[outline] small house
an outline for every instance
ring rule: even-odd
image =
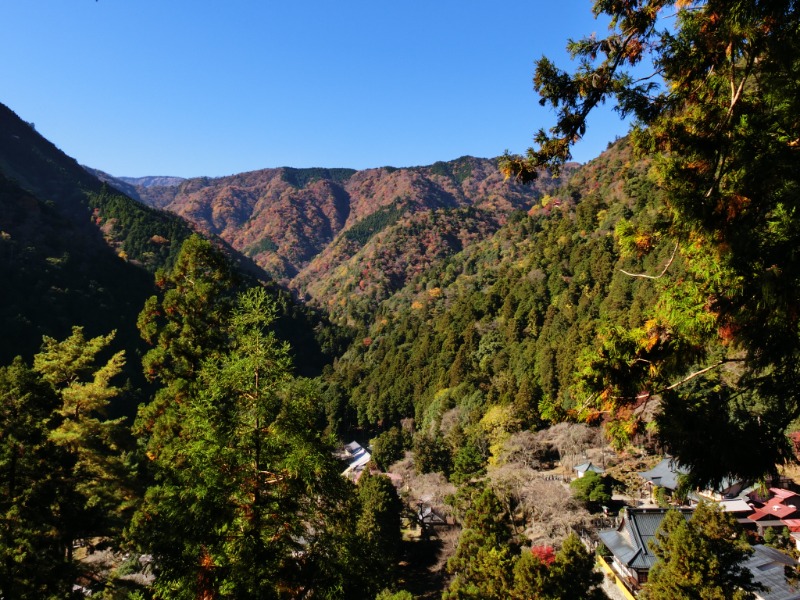
[[[638,473],[644,484],[651,495],[656,487],[665,489],[668,493],[672,494],[678,489],[681,477],[689,474],[689,471],[680,465],[672,458],[667,457],[661,461],[651,469],[647,471]]]
[[[736,477],[726,477],[719,483],[715,489],[707,489],[699,491],[699,495],[704,498],[717,502],[722,502],[728,500],[732,500],[742,496],[746,491],[749,484],[741,479]]]
[[[346,468],[342,473],[342,475],[354,481],[357,481],[371,460],[371,454],[358,443],[354,441],[345,445],[343,452],[339,455],[347,464]]]
[[[437,513],[432,507],[420,504],[418,508],[417,517],[418,521],[423,528],[434,528],[438,526],[447,526],[449,525],[446,519]]]
[[[591,462],[587,462],[577,466],[573,468],[576,472],[578,478],[582,478],[587,472],[594,472],[601,476],[605,472],[602,468],[595,465]]]
[[[747,518],[756,525],[759,534],[763,535],[767,528],[780,528],[787,527],[792,531],[800,531],[800,495],[790,490],[774,487],[769,489],[769,493],[766,499],[759,496],[756,491],[749,496],[754,509]]]

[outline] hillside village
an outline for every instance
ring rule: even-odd
[[[595,555],[595,569],[604,575],[603,588],[610,599],[628,600],[638,597],[657,558],[652,549],[656,534],[668,511],[679,511],[687,521],[700,502],[707,503],[735,518],[736,530],[752,544],[752,553],[742,564],[765,589],[755,592],[756,600],[800,600],[800,487],[788,475],[760,484],[727,480],[714,489],[688,490],[682,487],[682,477],[688,473],[671,458],[643,452],[631,455],[615,453],[610,447],[584,446],[576,454],[544,463],[527,474],[531,479],[521,485],[555,494],[556,511],[570,511],[563,529],[554,528],[555,517],[547,523],[549,533],[531,541],[530,536],[537,528],[529,523],[524,533],[529,543],[521,549],[528,552],[556,539],[547,535],[563,535],[569,529],[579,532],[584,546]],[[370,451],[357,442],[349,442],[335,454],[344,467],[341,476],[357,483],[364,474],[388,477],[404,502],[403,532],[405,543],[402,577],[415,577],[426,586],[442,585],[447,579],[446,563],[454,553],[462,521],[455,516],[451,496],[456,489],[444,479],[416,474],[408,462],[413,459],[410,455],[384,472],[374,460]],[[610,492],[603,505],[575,500],[575,482],[587,476],[602,483]],[[119,565],[120,557],[92,550],[88,553],[79,548],[88,564],[95,564],[98,575]],[[128,577],[131,581],[152,582],[151,557],[131,557],[139,562]],[[519,504],[515,508],[515,518],[524,528],[526,520],[525,493],[517,491]],[[414,598],[439,597],[424,589]],[[574,465],[575,460],[590,458],[606,464],[604,468],[590,460]],[[627,469],[648,464],[653,466],[641,472]],[[91,596],[92,581],[88,578],[84,592]],[[406,588],[415,589],[415,583],[408,580]],[[552,450],[551,457],[558,457],[558,451]]]
[[[597,570],[604,575],[604,589],[611,598],[632,599],[639,595],[657,558],[653,550],[656,535],[668,511],[679,511],[688,521],[701,501],[734,518],[737,532],[752,544],[752,552],[743,565],[764,588],[754,594],[758,600],[800,600],[800,486],[788,475],[764,482],[751,482],[728,478],[712,489],[687,489],[685,476],[689,473],[672,458],[647,453],[643,448],[636,454],[618,453],[609,447],[580,446],[570,455],[551,448],[549,452],[554,459],[525,474],[531,479],[549,483],[551,491],[558,490],[562,510],[569,510],[576,497],[575,482],[585,477],[609,491],[603,503],[580,501],[587,513],[577,514],[568,527],[579,532],[586,548],[595,554]],[[446,540],[450,543],[440,545],[438,560],[429,569],[440,569],[439,578],[445,580],[444,566],[455,548],[453,532],[461,528],[447,496],[456,490],[443,481],[434,489],[400,461],[383,472],[367,448],[353,441],[345,445],[338,456],[347,466],[341,475],[357,482],[365,472],[389,477],[406,505],[404,534],[408,540]],[[519,519],[527,537],[532,533],[526,521],[524,492],[516,491],[515,520]],[[552,537],[529,541],[528,551]],[[642,471],[630,470],[648,464],[653,466]],[[410,546],[406,554],[413,556],[415,550]],[[531,486],[530,480],[519,485]]]

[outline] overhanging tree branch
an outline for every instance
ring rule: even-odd
[[[671,265],[676,255],[679,245],[680,244],[676,243],[670,258],[665,265],[660,274],[656,276],[644,274],[631,273],[620,268],[620,271],[624,274],[633,277],[645,278],[654,280],[663,277],[666,273],[668,269]]]
[[[714,363],[707,367],[691,373],[683,378],[669,385],[654,392],[644,392],[636,396],[634,400],[643,400],[656,395],[660,394],[664,392],[673,390],[690,381],[695,378],[715,369],[729,362],[744,362],[745,358],[724,358]]]

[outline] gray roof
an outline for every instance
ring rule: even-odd
[[[591,462],[588,462],[574,467],[573,469],[579,473],[591,471],[600,474],[604,473],[603,469],[595,465]]]
[[[649,570],[657,559],[650,548],[650,543],[669,509],[656,508],[652,509],[634,508],[627,508],[617,529],[600,531],[599,536],[601,540],[612,553],[619,562],[630,568],[638,570]],[[679,509],[687,520],[691,517],[692,509]]]
[[[741,478],[732,476],[725,476],[720,482],[715,491],[722,493],[730,491],[734,493],[740,493],[747,487],[746,483]]]
[[[800,585],[791,585],[786,579],[784,567],[788,565],[793,566],[797,563],[790,557],[775,549],[764,545],[753,545],[754,553],[748,558],[744,564],[752,573],[755,581],[759,582],[768,588],[768,591],[756,592],[756,597],[762,600],[800,600]]]
[[[343,474],[354,473],[360,472],[371,460],[371,454],[359,444],[355,441],[345,445],[345,452],[343,456],[348,465]]]
[[[665,458],[654,467],[648,471],[640,472],[639,476],[647,482],[650,482],[657,486],[671,490],[677,489],[679,475],[684,475],[690,472],[681,466],[672,458]]]
[[[421,522],[425,524],[447,524],[447,521],[433,510],[430,506],[425,507],[421,507],[418,513],[418,517]]]

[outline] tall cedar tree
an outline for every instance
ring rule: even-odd
[[[197,235],[192,235],[183,244],[174,266],[170,271],[157,271],[156,284],[161,291],[160,295],[149,298],[139,316],[137,324],[142,337],[151,347],[142,360],[145,378],[161,385],[151,403],[141,406],[134,429],[146,442],[148,455],[152,457],[170,451],[170,442],[179,435],[182,424],[182,410],[191,393],[191,384],[196,378],[203,360],[218,355],[223,349],[225,342],[223,319],[232,306],[237,280],[226,257],[209,242]]]
[[[52,508],[63,495],[64,456],[49,438],[49,423],[59,405],[56,393],[18,357],[11,365],[0,368],[0,597],[26,599],[63,598],[71,588],[75,573],[73,565],[68,561],[61,534],[60,520]]]
[[[124,353],[113,354],[104,364],[98,364],[98,358],[107,348],[115,334],[86,339],[81,327],[74,327],[71,335],[62,342],[45,336],[41,352],[35,355],[33,370],[17,358],[10,366],[0,369],[0,527],[0,596],[8,598],[63,598],[69,596],[78,571],[72,555],[75,539],[115,533],[121,526],[121,512],[129,497],[120,446],[121,420],[109,420],[104,417],[109,402],[121,392],[110,383],[124,365]]]
[[[360,559],[358,537],[347,519],[348,482],[340,476],[330,448],[319,436],[315,426],[317,394],[311,383],[292,379],[288,345],[278,341],[271,329],[278,309],[262,287],[241,293],[234,305],[230,300],[232,279],[227,264],[207,243],[194,237],[186,243],[172,272],[162,276],[167,290],[162,299],[149,301],[139,321],[144,336],[156,346],[145,358],[145,369],[164,384],[150,405],[141,409],[137,428],[144,442],[154,480],[132,521],[129,533],[144,551],[152,553],[159,568],[154,588],[160,596],[174,598],[283,598],[312,594],[322,598],[355,597],[362,581],[370,577],[370,561],[348,560],[348,556]]]
[[[638,123],[633,136],[639,150],[654,157],[654,181],[667,201],[667,218],[656,230],[638,233],[675,249],[661,272],[629,274],[657,285],[662,298],[655,312],[636,330],[607,332],[595,361],[586,368],[586,393],[580,410],[587,419],[608,412],[630,422],[622,430],[635,433],[639,425],[633,409],[659,393],[665,396],[660,432],[667,448],[685,465],[697,470],[695,483],[714,483],[729,475],[753,478],[775,472],[775,465],[791,457],[784,431],[800,414],[800,313],[796,309],[800,292],[800,260],[795,250],[800,244],[800,120],[800,6],[792,0],[595,0],[593,12],[611,17],[608,37],[589,37],[569,44],[569,50],[581,63],[574,74],[565,73],[545,58],[538,61],[533,82],[544,104],[555,106],[559,118],[550,132],[540,131],[527,157],[506,156],[502,166],[507,175],[530,181],[542,165],[557,168],[570,158],[570,145],[584,135],[587,115],[598,105],[613,97],[622,115],[633,114]],[[687,393],[682,383],[724,369],[731,362],[739,365],[738,371],[726,370],[727,380],[708,387],[734,430],[758,429],[761,433],[736,438],[745,450],[732,459],[723,452],[699,451],[669,412],[685,403],[705,402],[702,389]],[[687,273],[679,279],[671,275],[678,265]],[[650,61],[653,76],[640,76]],[[709,454],[721,457],[709,467]],[[710,412],[700,407],[698,418]]]
[[[752,551],[748,543],[738,537],[735,523],[732,517],[710,503],[701,503],[688,521],[677,511],[668,512],[658,531],[652,549],[658,559],[650,572],[645,591],[646,600],[672,600],[676,598],[704,600],[745,600],[756,598],[751,592],[762,587],[754,583],[751,572],[741,564]]]
[[[513,557],[510,543],[511,533],[500,501],[490,488],[486,488],[477,497],[465,516],[464,525],[455,554],[448,560],[447,569],[452,576],[449,587],[443,594],[443,600],[481,599],[486,600],[494,599],[503,600],[508,598],[512,583]]]
[[[381,581],[385,581],[387,572],[391,576],[396,570],[402,550],[401,514],[403,506],[392,481],[384,475],[373,475],[367,472],[358,481],[358,497],[360,504],[360,512],[356,524],[356,533],[365,546],[364,550],[367,556],[372,556],[380,565]]]
[[[107,419],[106,415],[110,402],[121,394],[121,389],[112,384],[112,380],[120,374],[125,364],[124,350],[117,352],[101,365],[97,360],[107,349],[114,337],[115,333],[86,340],[81,327],[73,327],[72,334],[61,342],[45,335],[41,351],[34,356],[34,369],[56,394],[60,401],[49,431],[50,440],[65,453],[69,462],[69,474],[66,482],[72,498],[61,505],[59,511],[63,520],[63,532],[67,553],[71,556],[72,542],[77,538],[108,534],[121,529],[121,511],[126,507],[131,491],[126,487],[127,473],[122,455],[121,438],[124,418]]]

